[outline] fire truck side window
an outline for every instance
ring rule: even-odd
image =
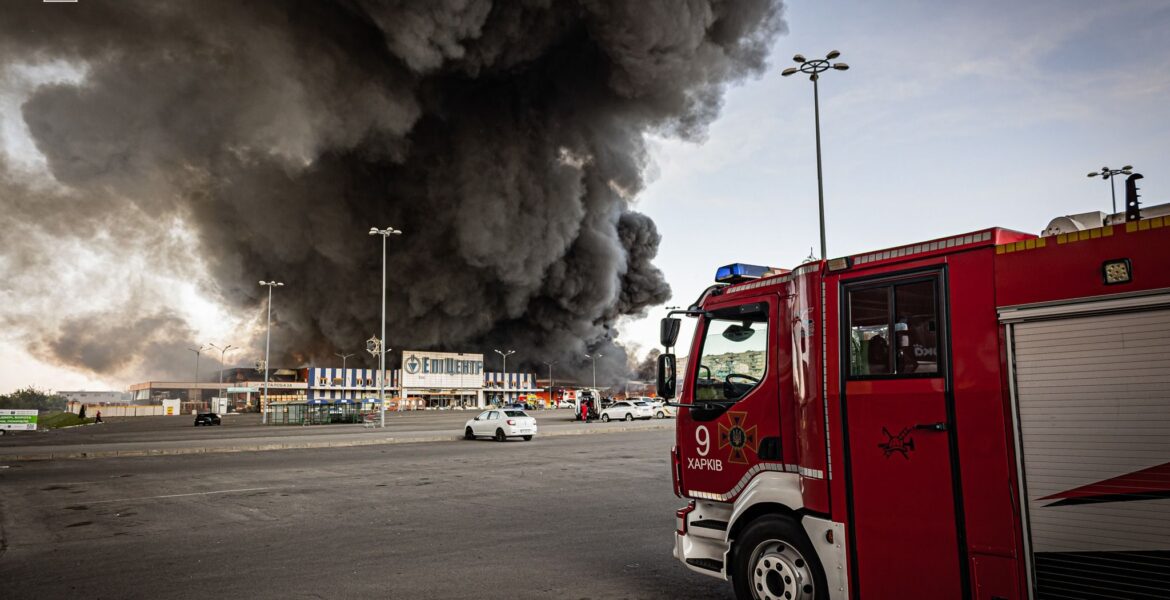
[[[896,286],[894,291],[895,299],[895,310],[896,372],[900,374],[936,374],[940,372],[938,360],[938,323],[934,281],[921,281]]]
[[[731,318],[723,318],[718,314],[707,323],[695,385],[694,401],[722,401],[735,402],[742,398],[758,385],[765,375],[767,360],[768,327],[765,304],[756,312],[738,314]]]
[[[940,373],[938,339],[939,324],[936,281],[932,279],[858,289],[849,292],[850,337],[850,375],[855,377],[886,376],[936,375]]]
[[[887,375],[892,373],[889,349],[890,329],[889,319],[890,307],[889,286],[858,290],[850,292],[850,375]]]

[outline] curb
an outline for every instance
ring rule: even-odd
[[[215,454],[303,449],[353,447],[377,445],[444,442],[464,441],[462,435],[433,435],[401,438],[352,439],[331,441],[301,441],[279,442],[208,448],[200,447],[161,449],[77,451],[0,455],[0,461],[29,461],[164,456],[199,454]],[[540,437],[559,437],[579,435],[595,435],[633,431],[650,431],[674,428],[674,420],[665,419],[648,426],[625,426],[561,431],[539,434]]]

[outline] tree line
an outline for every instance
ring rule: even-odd
[[[8,394],[0,394],[0,409],[23,409],[56,410],[64,411],[67,407],[67,399],[63,396],[45,391],[39,390],[31,386]]]

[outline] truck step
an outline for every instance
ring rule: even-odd
[[[685,562],[689,565],[711,571],[716,572],[722,572],[723,564],[721,561],[707,558],[688,558]]]
[[[708,519],[701,519],[690,523],[689,526],[694,527],[698,527],[723,531],[727,530],[728,523],[723,521]]]

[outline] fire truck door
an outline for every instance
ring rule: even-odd
[[[962,598],[964,594],[958,513],[956,506],[945,354],[945,315],[940,272],[846,286],[844,290],[843,342],[844,412],[848,464],[847,481],[852,527],[852,575],[860,598]]]

